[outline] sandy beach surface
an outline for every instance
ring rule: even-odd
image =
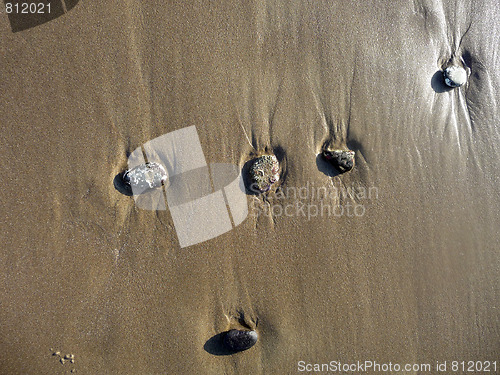
[[[0,374],[266,374],[337,373],[308,371],[304,365],[374,361],[380,364],[431,364],[431,372],[416,368],[382,373],[435,374],[439,363],[471,361],[500,370],[500,51],[500,6],[497,0],[297,1],[67,1],[63,4],[52,0],[54,17],[0,14],[0,187]],[[230,163],[241,168],[255,156],[275,153],[281,164],[280,184],[264,195],[247,194],[249,216],[231,231],[191,246],[181,248],[170,210],[146,211],[115,187],[116,176],[127,169],[128,154],[154,138],[195,125],[207,163]],[[231,328],[255,329],[260,337],[255,347],[230,355],[219,349],[217,338]],[[355,168],[340,175],[318,156],[324,146],[355,151]],[[451,63],[464,65],[471,75],[464,86],[449,90],[442,82],[441,70]],[[338,209],[330,215],[321,204]]]

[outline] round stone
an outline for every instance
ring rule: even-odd
[[[127,185],[131,186],[132,190],[136,189],[139,191],[160,187],[167,180],[168,176],[163,166],[158,163],[154,162],[147,162],[149,163],[142,164],[135,167],[126,171],[123,176],[123,180]]]
[[[445,82],[448,86],[453,87],[459,87],[466,83],[467,79],[467,73],[465,69],[459,66],[449,66],[444,70],[443,74]]]
[[[332,151],[328,150],[324,150],[322,154],[324,158],[332,164],[340,173],[344,173],[351,170],[354,166],[354,160],[355,152],[348,150],[334,150]]]
[[[271,189],[272,185],[279,181],[280,166],[278,160],[275,155],[263,155],[263,156],[256,158],[253,162],[249,170],[250,179],[251,183],[251,190],[257,192],[263,193]]]
[[[229,350],[234,352],[243,351],[248,349],[255,345],[258,339],[258,335],[256,331],[241,330],[233,329],[226,333],[223,342],[224,346]]]

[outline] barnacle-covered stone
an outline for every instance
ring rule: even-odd
[[[324,150],[322,154],[324,158],[332,164],[340,173],[344,173],[351,170],[354,166],[354,158],[355,152],[350,150],[334,150],[332,151],[328,150]]]
[[[142,191],[147,189],[151,189],[159,187],[167,180],[168,176],[163,166],[158,163],[154,162],[150,162],[143,164],[139,165],[126,171],[123,176],[123,181],[132,188],[132,190]]]
[[[279,181],[280,175],[280,167],[279,162],[275,155],[264,155],[255,159],[250,167],[249,171],[249,175],[251,184],[251,191],[263,193],[271,189],[272,185]]]
[[[453,87],[459,87],[466,83],[467,79],[467,74],[466,70],[462,67],[458,66],[449,66],[444,70],[443,74],[445,82],[448,86]]]
[[[223,342],[224,346],[229,350],[235,352],[246,350],[254,346],[258,339],[258,336],[256,331],[241,330],[233,329],[226,333]]]

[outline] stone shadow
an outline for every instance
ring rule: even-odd
[[[334,177],[340,175],[340,171],[339,171],[325,159],[322,155],[322,153],[319,153],[316,157],[316,164],[319,171],[326,175],[330,177]]]
[[[446,84],[444,80],[443,71],[439,70],[432,76],[431,81],[431,86],[433,90],[437,93],[441,93],[446,92],[453,90],[453,88],[447,85]]]

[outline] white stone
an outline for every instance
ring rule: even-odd
[[[134,191],[137,190],[138,192],[146,189],[150,189],[159,187],[166,182],[168,176],[163,166],[155,162],[150,162],[143,164],[139,165],[131,169],[126,171],[123,176],[124,182],[130,185]]]
[[[459,66],[450,66],[445,69],[444,74],[443,72],[445,82],[448,86],[453,87],[459,87],[466,83],[467,79],[467,73],[465,69]]]

